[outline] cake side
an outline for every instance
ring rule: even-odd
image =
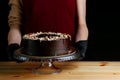
[[[43,32],[45,33],[39,32],[41,33],[27,34],[23,36],[22,45],[24,51],[27,52],[27,55],[38,56],[54,56],[67,54],[69,49],[71,39],[70,35],[66,34],[50,32]]]

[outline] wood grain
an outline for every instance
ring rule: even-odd
[[[78,61],[80,62],[74,61],[70,61],[72,62],[54,62],[54,64],[58,67],[62,69],[62,72],[58,74],[34,74],[32,71],[32,69],[38,67],[40,63],[36,62],[26,62],[22,63],[10,62],[0,62],[0,80],[120,80],[120,62],[110,61]]]

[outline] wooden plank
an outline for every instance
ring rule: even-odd
[[[105,61],[99,62],[101,61],[84,61],[76,62],[78,61],[74,62],[76,61],[72,62],[56,62],[54,63],[56,66],[61,68],[62,70],[62,72],[58,74],[34,74],[32,71],[32,69],[38,67],[40,63],[38,62],[26,62],[22,63],[10,62],[0,62],[0,80],[5,80],[3,79],[8,80],[120,80],[120,62],[114,62],[116,61],[112,62],[108,61],[110,62]]]

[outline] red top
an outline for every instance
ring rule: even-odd
[[[25,15],[25,32],[27,33],[43,31],[48,31],[46,32],[50,31],[55,32],[67,33],[71,35],[73,37],[75,33],[74,34],[75,30],[75,26],[78,26],[75,24],[76,10],[76,0],[23,0],[24,9]]]

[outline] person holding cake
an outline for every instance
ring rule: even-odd
[[[75,47],[78,51],[80,53],[81,57],[85,57],[86,49],[87,51],[88,34],[88,30],[86,20],[86,0],[9,0],[9,5],[11,8],[8,18],[8,21],[10,28],[8,35],[8,45],[7,49],[10,60],[14,60],[14,54],[13,54],[16,49],[20,48],[22,38],[23,34],[26,34],[36,32],[41,32],[39,31],[46,32],[57,32],[69,34],[71,35],[73,47]],[[23,33],[22,31],[23,29]]]

